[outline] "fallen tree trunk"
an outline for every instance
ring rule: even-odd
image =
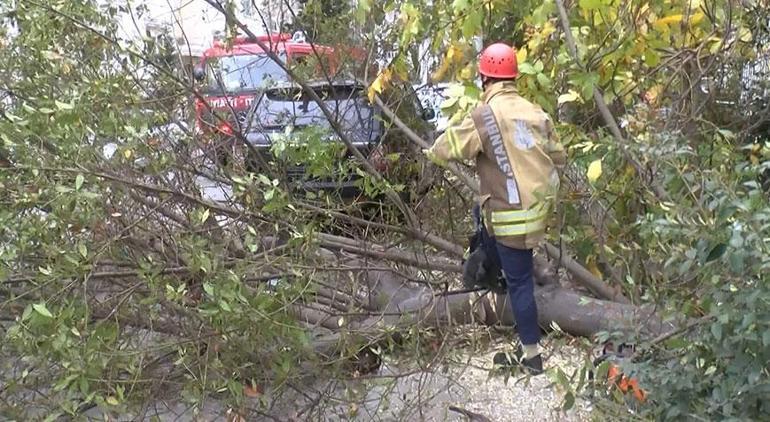
[[[662,321],[650,307],[642,307],[603,300],[594,299],[564,288],[552,285],[543,286],[537,285],[535,295],[538,306],[538,317],[541,327],[548,329],[555,322],[563,331],[576,336],[590,337],[602,331],[617,331],[624,332],[631,336],[655,337],[673,328],[673,326]],[[488,325],[500,324],[509,326],[515,324],[507,295],[468,293],[445,295],[437,295],[427,288],[402,286],[399,292],[392,293],[394,297],[405,297],[405,299],[391,303],[384,310],[389,313],[400,312],[399,324],[422,324],[430,326],[477,323]]]
[[[339,355],[341,350],[356,350],[355,343],[361,347],[378,342],[394,333],[417,327],[426,328],[446,328],[451,326],[472,324],[509,326],[515,323],[506,295],[498,295],[482,292],[438,292],[433,288],[411,282],[397,273],[379,270],[361,270],[356,273],[358,281],[367,288],[371,309],[375,310],[366,319],[349,322],[333,329],[333,333],[320,338],[314,343],[317,352],[328,356]],[[552,273],[541,267],[545,264],[540,261],[541,270],[535,272],[539,323],[544,330],[550,330],[556,325],[564,332],[577,336],[591,337],[600,332],[620,332],[631,338],[654,338],[672,330],[675,326],[659,317],[653,308],[591,298],[560,286],[554,281]],[[347,258],[343,265],[362,268],[362,263],[356,258]]]

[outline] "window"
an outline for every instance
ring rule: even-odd
[[[307,54],[295,54],[291,56],[292,69],[297,75],[311,81],[331,79],[336,79],[331,58],[325,52],[320,51]]]
[[[253,91],[263,89],[270,86],[273,81],[287,81],[287,75],[283,69],[265,54],[251,54],[249,55],[238,55],[209,58],[207,62],[208,74],[207,86],[210,91],[216,92],[233,93]],[[285,61],[285,55],[279,54],[280,59]]]

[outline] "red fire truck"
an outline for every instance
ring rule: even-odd
[[[339,71],[339,65],[342,60],[350,59],[363,61],[365,53],[358,49],[346,49],[307,43],[299,33],[293,35],[283,34],[258,35],[256,39],[242,36],[233,39],[231,45],[222,40],[215,40],[212,46],[204,51],[199,63],[194,70],[194,77],[201,85],[199,90],[205,102],[197,97],[195,101],[196,125],[205,134],[219,134],[231,136],[238,127],[239,117],[248,110],[261,91],[273,82],[282,82],[288,79],[285,71],[269,57],[257,41],[268,47],[290,67],[310,61],[315,63],[315,78],[329,78]],[[215,118],[212,113],[219,113],[220,119]]]

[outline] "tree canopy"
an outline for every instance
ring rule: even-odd
[[[351,148],[341,161],[347,142],[329,144],[326,132],[311,128],[300,132],[300,143],[277,139],[269,158],[288,167],[303,163],[315,176],[338,177],[341,171],[357,174],[363,195],[350,203],[332,195],[296,193],[280,173],[254,172],[245,162],[250,146],[238,132],[229,147],[235,160],[222,165],[204,152],[211,146],[195,125],[194,102],[205,99],[171,37],[118,40],[117,18],[139,6],[90,0],[52,1],[20,0],[0,4],[0,334],[0,417],[13,420],[73,418],[95,407],[125,415],[168,391],[197,406],[213,395],[243,410],[245,400],[258,399],[245,418],[270,415],[272,400],[314,378],[341,379],[368,371],[386,356],[405,355],[420,363],[441,361],[439,342],[458,344],[457,313],[468,314],[457,275],[471,226],[472,176],[465,166],[437,169],[418,153],[432,135],[417,114],[412,85],[450,83],[442,109],[455,123],[477,104],[481,93],[476,74],[477,46],[503,40],[516,46],[520,73],[518,91],[552,115],[571,158],[547,245],[538,255],[570,259],[548,261],[560,283],[576,287],[575,313],[595,302],[613,316],[626,309],[647,309],[674,328],[651,335],[640,330],[599,329],[582,343],[587,347],[611,339],[635,342],[638,350],[623,366],[649,391],[645,404],[629,404],[618,394],[594,398],[598,417],[680,420],[762,420],[770,417],[770,286],[770,50],[770,6],[766,1],[472,0],[359,0],[345,7],[339,2],[307,0],[283,27],[306,32],[310,41],[335,46],[359,46],[367,52],[364,97],[379,109],[393,147],[383,158],[394,165],[384,172]],[[592,385],[587,372],[606,373],[589,362],[572,375],[554,369],[549,375],[563,390],[566,409]],[[228,15],[228,35],[244,30],[232,12],[239,1],[200,0]],[[306,92],[312,91],[299,68],[289,76]],[[421,300],[445,306],[426,308]]]

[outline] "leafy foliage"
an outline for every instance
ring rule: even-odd
[[[359,210],[322,196],[297,195],[282,178],[244,167],[242,162],[213,167],[200,152],[203,140],[180,111],[192,94],[165,39],[126,43],[115,40],[117,8],[82,0],[63,2],[21,2],[0,5],[4,22],[0,55],[0,187],[5,193],[0,210],[0,374],[9,381],[0,390],[6,397],[0,415],[10,419],[78,414],[91,406],[122,412],[156,392],[168,376],[180,385],[185,399],[199,406],[210,394],[224,393],[232,404],[301,382],[310,362],[327,374],[363,350],[354,330],[343,335],[331,358],[321,357],[307,327],[340,328],[365,307],[356,302],[361,289],[352,270],[335,268],[337,286],[347,287],[345,317],[318,316],[313,304],[329,302],[329,275],[314,251],[326,228],[351,233],[337,218],[370,235],[375,229],[354,217]],[[509,41],[517,45],[520,93],[559,118],[558,132],[572,155],[564,194],[562,231],[553,231],[591,271],[637,302],[655,303],[663,316],[687,321],[681,330],[656,340],[639,339],[639,351],[623,369],[638,378],[650,396],[635,412],[655,419],[766,419],[768,390],[770,229],[767,63],[768,15],[766,2],[581,0],[567,3],[568,29],[576,41],[576,60],[571,56],[555,1],[458,0],[440,3],[415,0],[359,1],[353,6],[310,0],[295,22],[313,39],[337,46],[361,42],[382,66],[374,73],[368,59],[358,71],[380,97],[423,134],[415,100],[402,88],[428,74],[431,82],[452,82],[443,109],[457,120],[480,99],[474,60],[478,42]],[[323,142],[330,133],[309,129],[274,145],[270,159],[287,166],[305,164],[315,178],[355,172],[366,195],[380,199],[384,193],[411,191],[430,218],[426,225],[436,232],[462,239],[461,219],[434,216],[470,208],[453,178],[440,179],[429,196],[416,189],[411,178],[427,166],[408,149],[404,134],[390,128],[386,159],[397,165],[393,173],[377,179],[356,160],[339,160],[340,146]],[[587,384],[589,362],[575,374],[552,373],[556,382],[569,388],[564,407],[570,407]],[[227,205],[203,199],[198,181],[204,176],[226,187]],[[631,415],[622,397],[611,395],[597,411],[618,417]],[[621,140],[596,109],[598,96],[621,125]],[[404,228],[387,214],[376,230]],[[649,187],[654,183],[664,186],[665,198]],[[234,142],[234,154],[248,154]]]

